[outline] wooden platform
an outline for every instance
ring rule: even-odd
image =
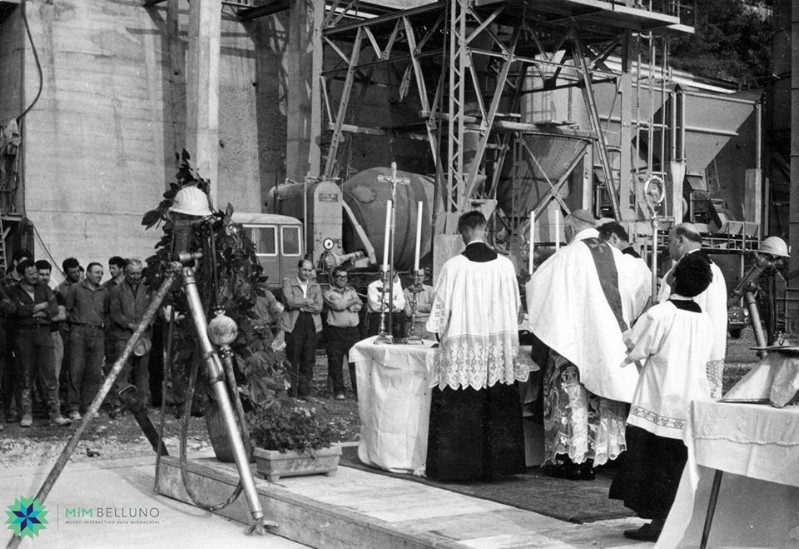
[[[280,525],[273,533],[313,547],[336,548],[342,547],[387,548],[518,548],[522,547],[557,548],[585,547],[598,548],[650,546],[633,544],[622,536],[622,530],[642,524],[639,519],[622,519],[578,525],[497,503],[463,495],[421,484],[340,466],[336,475],[288,478],[273,484],[261,479],[255,479],[266,516]],[[195,490],[213,503],[226,499],[237,483],[237,473],[233,464],[222,464],[211,458],[189,460],[189,478]],[[158,489],[159,493],[184,502],[190,502],[182,482],[177,457],[162,460]],[[244,496],[218,514],[246,524],[251,521]]]

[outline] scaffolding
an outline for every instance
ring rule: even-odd
[[[692,32],[692,13],[683,2],[616,2],[596,0],[449,0],[406,10],[370,16],[359,2],[336,1],[328,6],[322,32],[326,69],[319,80],[324,100],[326,158],[322,178],[346,176],[342,142],[356,134],[390,139],[394,147],[402,139],[427,141],[436,182],[435,233],[453,233],[459,213],[486,203],[494,204],[507,229],[514,233],[532,210],[539,214],[565,215],[575,208],[591,208],[602,216],[604,200],[612,218],[632,223],[646,220],[641,183],[653,174],[670,181],[670,164],[682,160],[679,103],[668,81],[668,37]],[[393,87],[392,100],[413,106],[416,117],[393,125],[371,123],[355,109],[374,86]],[[375,73],[382,68],[398,77],[380,80]],[[553,108],[538,108],[547,101]]]

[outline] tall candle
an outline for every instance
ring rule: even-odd
[[[387,207],[385,225],[384,235],[383,258],[383,270],[388,271],[388,256],[389,252],[390,230],[390,224],[392,213],[392,201],[388,199],[387,203]]]
[[[533,209],[530,214],[530,223],[529,246],[529,253],[528,270],[528,274],[532,274],[534,266],[534,253],[535,231],[535,213]]]
[[[560,208],[557,208],[555,214],[555,246],[556,252],[560,247]]]
[[[420,251],[421,236],[422,222],[423,204],[420,200],[418,203],[417,215],[416,238],[415,245],[415,249],[414,270],[419,271]]]

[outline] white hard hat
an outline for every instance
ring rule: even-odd
[[[203,191],[194,186],[189,186],[181,189],[176,193],[173,203],[169,210],[173,212],[194,216],[203,217],[208,216],[212,214],[208,204],[208,197]]]
[[[762,241],[759,252],[781,257],[790,257],[788,248],[784,240],[776,236],[770,236]]]

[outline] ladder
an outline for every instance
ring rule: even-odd
[[[5,276],[8,263],[7,258],[7,254],[6,239],[11,229],[10,227],[5,226],[2,215],[0,218],[0,272]]]

